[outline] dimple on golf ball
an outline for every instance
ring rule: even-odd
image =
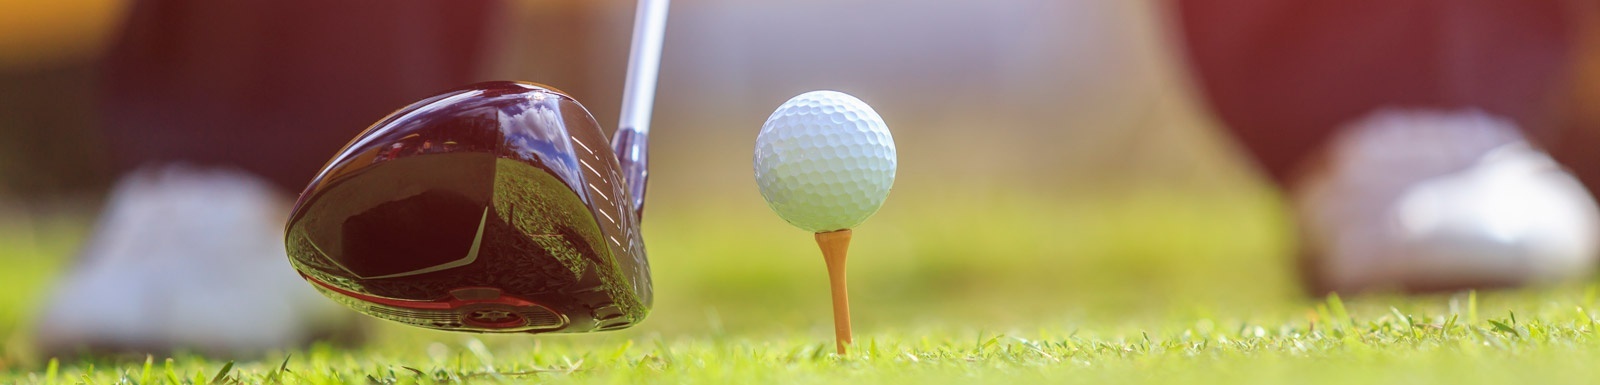
[[[863,101],[844,93],[833,91],[811,91],[790,99],[777,108],[763,125],[757,139],[754,155],[754,170],[759,189],[773,211],[789,223],[807,231],[820,232],[849,229],[863,222],[880,208],[894,182],[897,164],[895,144],[883,119]]]

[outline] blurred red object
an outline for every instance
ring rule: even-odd
[[[322,1],[254,1],[138,0],[104,63],[102,109],[114,160],[124,170],[151,162],[175,161],[231,165],[266,177],[281,187],[297,191],[342,144],[389,112],[437,92],[474,81],[483,64],[492,18],[504,5],[496,1],[400,2],[382,0]]]
[[[1336,128],[1380,107],[1455,109],[1474,108],[1512,119],[1535,138],[1552,138],[1571,128],[1559,108],[1576,76],[1579,43],[1586,19],[1591,19],[1596,7],[1576,0],[1321,0],[1290,1],[1262,0],[1179,1],[1176,6],[1192,69],[1212,109],[1270,175],[1282,183]],[[1587,175],[1592,186],[1600,175]]]

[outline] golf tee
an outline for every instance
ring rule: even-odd
[[[824,256],[829,276],[832,296],[834,320],[836,334],[837,352],[841,355],[846,354],[846,348],[852,341],[846,279],[846,256],[853,231],[847,229],[828,232],[816,233],[815,238]]]

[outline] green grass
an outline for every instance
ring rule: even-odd
[[[1048,196],[947,194],[895,200],[857,232],[849,263],[857,345],[849,356],[833,355],[825,272],[810,237],[760,209],[759,197],[739,197],[696,208],[658,204],[645,217],[658,294],[653,314],[639,327],[615,333],[534,336],[450,334],[373,322],[371,341],[354,349],[322,345],[231,362],[191,355],[54,360],[29,351],[27,331],[39,296],[64,263],[47,256],[68,254],[83,231],[80,221],[0,234],[0,246],[0,286],[0,336],[6,336],[0,367],[0,383],[209,383],[213,381],[309,383],[946,383],[1133,383],[1137,384],[1424,383],[1477,384],[1523,382],[1589,383],[1600,374],[1596,287],[1581,284],[1514,291],[1416,296],[1372,295],[1347,299],[1302,297],[1293,283],[1283,221],[1272,201],[1259,194],[1174,195],[1140,191],[1060,202]]]

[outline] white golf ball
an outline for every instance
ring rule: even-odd
[[[771,208],[788,223],[808,231],[823,232],[853,228],[863,222],[880,208],[894,182],[897,162],[894,142],[883,119],[869,105],[854,97],[837,91],[811,91],[785,101],[764,123],[757,139],[754,157],[754,170],[759,189]]]

